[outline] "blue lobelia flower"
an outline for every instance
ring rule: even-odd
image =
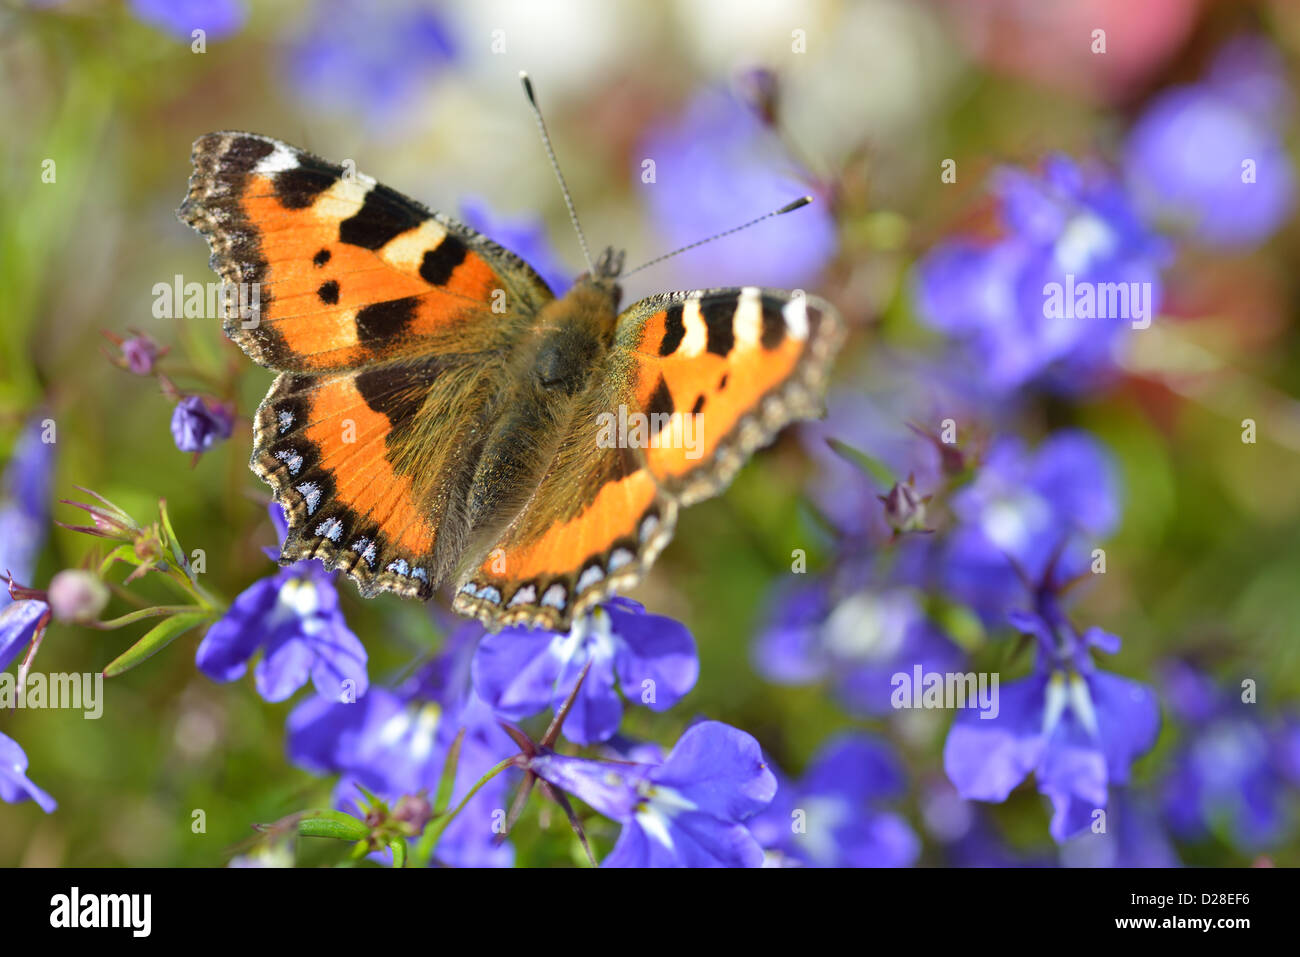
[[[254,671],[258,693],[267,701],[283,701],[311,680],[318,693],[332,701],[361,697],[367,691],[366,650],[357,636],[348,628],[340,608],[333,577],[318,560],[299,561],[252,585],[237,597],[225,615],[210,627],[198,649],[195,663],[210,679],[227,683],[244,675],[248,660],[260,649],[263,654]],[[270,511],[282,543],[287,531],[281,507],[273,503]],[[277,552],[267,549],[268,556],[274,558]]]
[[[1219,688],[1208,676],[1183,663],[1174,663],[1167,671],[1165,684],[1172,710],[1189,728],[1175,753],[1161,791],[1163,812],[1176,836],[1194,842],[1216,835],[1246,853],[1256,853],[1278,846],[1294,833],[1297,823],[1294,809],[1300,784],[1300,724],[1286,719],[1269,720],[1258,715],[1256,703],[1244,703],[1237,695]]]
[[[22,748],[12,739],[0,732],[0,799],[8,803],[16,803],[29,799],[33,800],[47,813],[52,813],[57,807],[57,802],[47,793],[33,783],[27,775],[28,760]]]
[[[749,821],[749,827],[767,851],[769,866],[802,865],[832,867],[905,867],[914,864],[920,852],[919,839],[901,816],[882,807],[883,802],[901,797],[906,789],[901,765],[886,744],[863,733],[842,736],[821,748],[799,784],[778,777],[779,788],[772,804]]]
[[[672,248],[689,244],[778,208],[811,191],[769,130],[749,106],[724,91],[709,89],[692,99],[678,118],[651,129],[642,141],[639,156],[654,162],[653,181],[648,183],[646,165],[638,171],[654,223]],[[792,287],[811,282],[834,255],[837,243],[835,224],[827,203],[820,202],[746,230],[719,242],[706,245],[674,261],[675,288],[753,284]]]
[[[450,635],[447,651],[396,688],[373,686],[365,697],[349,704],[314,696],[297,707],[288,720],[287,748],[291,761],[318,774],[341,774],[335,804],[344,808],[356,801],[358,784],[389,801],[423,791],[435,795],[451,745],[462,728],[466,730],[456,770],[451,807],[455,807],[484,773],[518,749],[499,726],[491,709],[471,690],[468,676],[470,657],[481,628],[465,623]],[[513,860],[512,847],[497,840],[507,804],[507,778],[500,774],[486,783],[441,835],[435,854],[438,861],[454,866],[509,866]]]
[[[355,0],[325,0],[314,5],[302,32],[291,41],[286,60],[289,85],[302,100],[331,115],[350,111],[374,128],[392,126],[408,116],[413,101],[455,56],[458,48],[445,19],[436,9],[408,0],[377,5]]]
[[[847,708],[856,714],[880,716],[891,712],[892,676],[902,671],[910,675],[918,664],[924,673],[956,671],[962,660],[961,651],[925,616],[918,595],[908,587],[865,587],[837,596],[832,585],[823,579],[795,576],[775,594],[766,626],[753,648],[758,671],[774,683],[796,685],[830,680]]]
[[[207,39],[215,39],[232,34],[240,29],[248,14],[241,0],[130,0],[131,11],[136,18],[186,42],[191,41],[193,30],[200,29],[205,31]]]
[[[466,198],[461,201],[462,220],[469,226],[514,253],[536,270],[557,297],[562,296],[572,283],[574,272],[561,261],[547,235],[544,222],[539,219],[524,217],[511,219],[496,215],[485,202],[477,198]]]
[[[1119,485],[1115,465],[1107,450],[1093,436],[1078,430],[1062,430],[1051,435],[1031,452],[1019,438],[1005,437],[995,440],[973,482],[952,496],[951,507],[957,521],[943,547],[939,582],[948,593],[972,606],[989,623],[1000,621],[1022,592],[1020,572],[1037,581],[1054,558],[1063,579],[1086,570],[1092,546],[1115,528],[1120,514]]]
[[[559,633],[514,626],[483,637],[472,663],[473,683],[479,695],[502,717],[518,720],[562,705],[588,662],[591,666],[564,726],[564,736],[577,744],[587,744],[607,740],[617,731],[624,708],[618,690],[630,701],[637,701],[658,712],[669,709],[694,687],[700,670],[694,641],[686,627],[670,618],[646,613],[642,605],[625,598],[614,598],[575,621],[570,633]]]
[[[1168,257],[1167,245],[1142,223],[1122,185],[1110,172],[1057,154],[1045,160],[1041,174],[1014,168],[1000,169],[994,181],[1004,235],[989,243],[966,238],[947,240],[933,247],[916,266],[914,290],[921,319],[959,343],[990,389],[1007,395],[1029,384],[1040,384],[1058,392],[1075,393],[1105,382],[1113,367],[1113,352],[1124,331],[1153,319],[1160,304],[1159,270]],[[1092,289],[1094,318],[1082,318],[1090,310],[1079,298],[1084,289]]]
[[[217,443],[229,438],[233,431],[234,413],[228,405],[195,395],[189,395],[181,398],[174,410],[170,428],[175,443],[180,451],[199,453],[207,450]]]
[[[34,599],[21,599],[10,603],[0,610],[0,671],[5,670],[22,652],[48,620],[50,609],[46,602]]]
[[[1080,635],[1062,612],[1055,586],[1047,583],[1036,590],[1034,611],[1011,613],[1012,624],[1038,640],[1036,669],[1029,677],[1000,685],[997,716],[987,718],[971,708],[959,711],[944,746],[944,767],[958,794],[967,799],[1001,803],[1032,772],[1040,792],[1049,798],[1053,811],[1050,832],[1059,843],[1091,826],[1097,812],[1107,808],[1108,788],[1128,783],[1131,762],[1154,746],[1161,720],[1154,692],[1139,683],[1098,670],[1090,657],[1092,648],[1115,654],[1120,639],[1095,627]]]
[[[765,762],[757,741],[747,733],[716,721],[705,721],[687,729],[661,765],[619,764],[565,756],[547,750],[531,758],[529,766],[541,779],[589,804],[597,812],[624,825],[617,843],[601,865],[611,867],[758,867],[764,862],[763,849],[744,823],[768,805],[776,792],[776,778]]]
[[[1129,134],[1125,158],[1128,180],[1147,214],[1175,226],[1199,241],[1215,247],[1250,247],[1265,241],[1290,218],[1296,195],[1296,175],[1280,129],[1281,118],[1290,116],[1293,105],[1287,85],[1285,68],[1277,51],[1261,38],[1242,35],[1222,50],[1204,81],[1163,91],[1146,109]]]
[[[54,443],[45,441],[45,427],[41,417],[34,417],[24,428],[18,437],[0,484],[0,578],[10,573],[18,583],[30,584],[38,555],[45,541],[50,521],[50,507],[54,462]],[[0,608],[12,601],[6,588],[0,587]]]

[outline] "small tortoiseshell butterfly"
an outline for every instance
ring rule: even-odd
[[[582,611],[639,581],[673,534],[678,508],[718,494],[754,451],[792,420],[820,415],[828,365],[843,338],[843,323],[834,308],[818,298],[753,287],[680,292],[651,296],[619,312],[621,257],[610,250],[559,300],[530,266],[483,235],[364,176],[268,137],[217,131],[196,140],[188,195],[178,214],[208,240],[213,268],[228,283],[259,284],[260,312],[253,323],[226,304],[224,331],[256,362],[280,373],[256,414],[251,468],[273,488],[290,521],[281,561],[316,557],[354,577],[365,597],[384,590],[427,600],[440,582],[454,582],[454,608],[495,628],[515,622],[564,631]],[[608,442],[610,421],[643,423]]]

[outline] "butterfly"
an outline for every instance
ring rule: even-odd
[[[255,416],[251,469],[270,485],[289,521],[281,562],[315,557],[353,577],[366,598],[384,591],[428,600],[442,582],[454,584],[453,609],[493,627],[519,623],[564,632],[586,609],[639,582],[673,534],[680,508],[719,493],[753,453],[792,420],[820,416],[827,372],[845,330],[836,309],[815,296],[751,287],[675,292],[650,297],[619,311],[622,257],[609,250],[558,299],[530,265],[481,234],[359,173],[265,136],[216,131],[195,141],[188,194],[177,214],[208,240],[212,267],[226,283],[257,290],[255,314],[224,299],[224,331],[254,361],[279,373]]]

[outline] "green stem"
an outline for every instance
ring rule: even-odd
[[[392,840],[389,845],[393,853],[393,868],[405,868],[407,859],[407,843],[404,838],[398,837]]]
[[[107,621],[89,623],[93,627],[104,630],[114,629],[149,618],[183,614],[206,614],[217,610],[208,606],[198,605],[179,605],[175,606],[154,606],[138,610]]]
[[[457,806],[449,813],[441,816],[427,825],[423,834],[417,844],[414,853],[414,859],[419,866],[427,866],[440,836],[453,819],[459,814],[474,795],[494,777],[515,764],[517,758],[513,756],[495,765],[476,782]]]

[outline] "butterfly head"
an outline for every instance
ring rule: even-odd
[[[625,259],[625,250],[615,250],[611,245],[602,252],[595,265],[594,277],[597,281],[617,279],[622,273]]]
[[[596,261],[591,271],[585,272],[578,277],[576,284],[597,289],[609,297],[612,302],[612,308],[616,311],[621,300],[622,290],[616,280],[621,274],[624,266],[625,252],[607,246]]]

